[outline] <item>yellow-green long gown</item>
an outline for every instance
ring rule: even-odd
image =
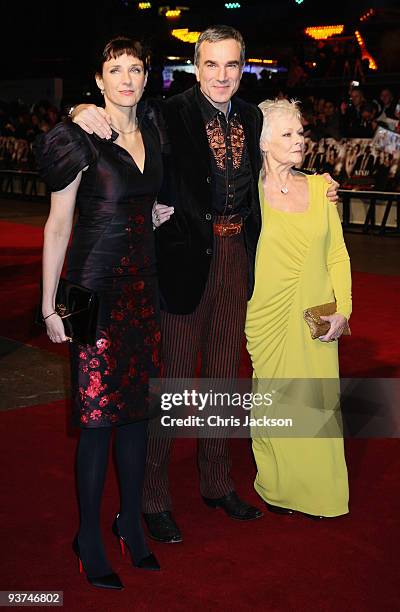
[[[308,307],[337,300],[337,311],[349,319],[351,312],[351,286],[350,263],[337,210],[326,198],[327,183],[321,176],[307,176],[309,191],[309,207],[305,212],[289,213],[273,209],[265,201],[261,179],[259,187],[262,216],[262,228],[256,256],[254,293],[248,305],[246,325],[247,346],[252,360],[254,379],[316,378],[338,378],[338,342],[325,343],[311,339],[309,329],[302,316],[304,310]],[[255,489],[267,503],[315,515],[336,516],[348,513],[348,481],[342,438],[253,437],[253,450],[257,466]]]

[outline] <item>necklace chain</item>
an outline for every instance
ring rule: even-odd
[[[138,120],[136,116],[135,123],[135,127],[133,130],[125,131],[122,130],[114,126],[112,123],[110,124],[113,129],[119,133],[126,135],[131,134],[137,131],[138,129]]]
[[[281,183],[279,188],[281,193],[284,195],[287,195],[289,192],[289,188],[287,186],[287,182],[285,183]],[[265,152],[263,155],[265,156]]]

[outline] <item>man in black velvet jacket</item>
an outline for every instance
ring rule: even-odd
[[[174,207],[174,214],[160,226],[161,207],[157,205],[154,216],[162,310],[161,321],[165,378],[194,378],[199,353],[201,357],[201,375],[205,378],[236,379],[239,368],[247,303],[252,294],[254,283],[254,260],[261,222],[258,183],[261,161],[259,142],[262,126],[262,114],[258,108],[241,100],[234,95],[239,87],[245,60],[243,40],[239,32],[228,26],[210,27],[200,35],[195,52],[195,67],[198,84],[193,88],[162,103],[162,116],[166,129],[164,157],[165,185],[159,199]],[[171,512],[172,505],[169,491],[168,470],[172,439],[156,435],[157,427],[151,424],[143,501],[144,516],[151,536],[160,542],[181,542],[182,536]],[[201,496],[208,507],[221,507],[232,519],[253,520],[262,516],[262,511],[239,499],[230,476],[230,458],[227,438],[199,438],[198,457]],[[96,122],[91,122],[90,112],[74,111],[74,119],[85,129],[92,130],[101,135],[109,135],[107,122],[96,109]],[[102,130],[95,128],[101,122]]]
[[[244,42],[239,32],[227,26],[217,26],[204,31],[196,44],[195,63],[198,85],[167,100],[162,106],[162,115],[167,128],[168,152],[165,156],[166,189],[158,198],[174,207],[174,215],[156,231],[156,242],[162,310],[161,318],[166,378],[194,378],[198,354],[201,354],[201,375],[205,378],[237,378],[240,359],[247,299],[251,296],[254,283],[254,259],[261,221],[258,193],[258,178],[261,166],[259,142],[262,125],[262,115],[259,109],[235,97],[244,65]],[[199,439],[198,460],[200,471],[200,489],[205,503],[211,507],[222,507],[233,519],[250,520],[262,516],[262,512],[238,498],[230,475],[230,460],[227,438]],[[150,435],[144,492],[144,515],[151,535],[159,541],[178,542],[182,536],[172,516],[168,482],[168,470],[171,442],[169,438]]]
[[[190,314],[198,306],[206,284],[212,259],[213,242],[213,222],[215,214],[225,212],[232,216],[231,208],[224,211],[225,198],[233,195],[233,206],[236,211],[238,194],[234,184],[231,191],[225,187],[225,176],[222,185],[218,185],[214,172],[204,117],[208,112],[212,117],[214,108],[198,85],[163,102],[163,115],[167,123],[170,139],[168,156],[164,156],[167,185],[171,180],[173,185],[168,185],[168,201],[164,190],[158,198],[174,207],[174,215],[156,231],[156,242],[159,255],[158,264],[163,310],[176,314]],[[243,213],[243,232],[248,260],[248,299],[252,293],[254,281],[254,259],[261,221],[258,194],[258,178],[261,167],[259,140],[262,124],[262,115],[258,108],[235,97],[231,101],[231,115],[233,110],[240,116],[246,145],[247,169],[242,181],[239,207]],[[233,184],[238,172],[234,167],[232,179]]]

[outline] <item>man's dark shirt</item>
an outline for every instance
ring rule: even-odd
[[[245,219],[249,212],[248,203],[248,193],[251,182],[251,171],[245,139],[244,129],[233,98],[227,120],[224,113],[215,108],[201,92],[199,87],[197,91],[199,105],[204,120],[209,146],[214,180],[213,185],[213,209],[216,215],[240,215]]]

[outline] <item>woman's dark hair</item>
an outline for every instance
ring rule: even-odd
[[[116,59],[122,55],[125,54],[135,57],[143,63],[144,71],[148,72],[148,51],[139,41],[123,36],[118,36],[108,41],[100,55],[98,62],[97,61],[96,73],[102,76],[103,64],[111,59]]]

